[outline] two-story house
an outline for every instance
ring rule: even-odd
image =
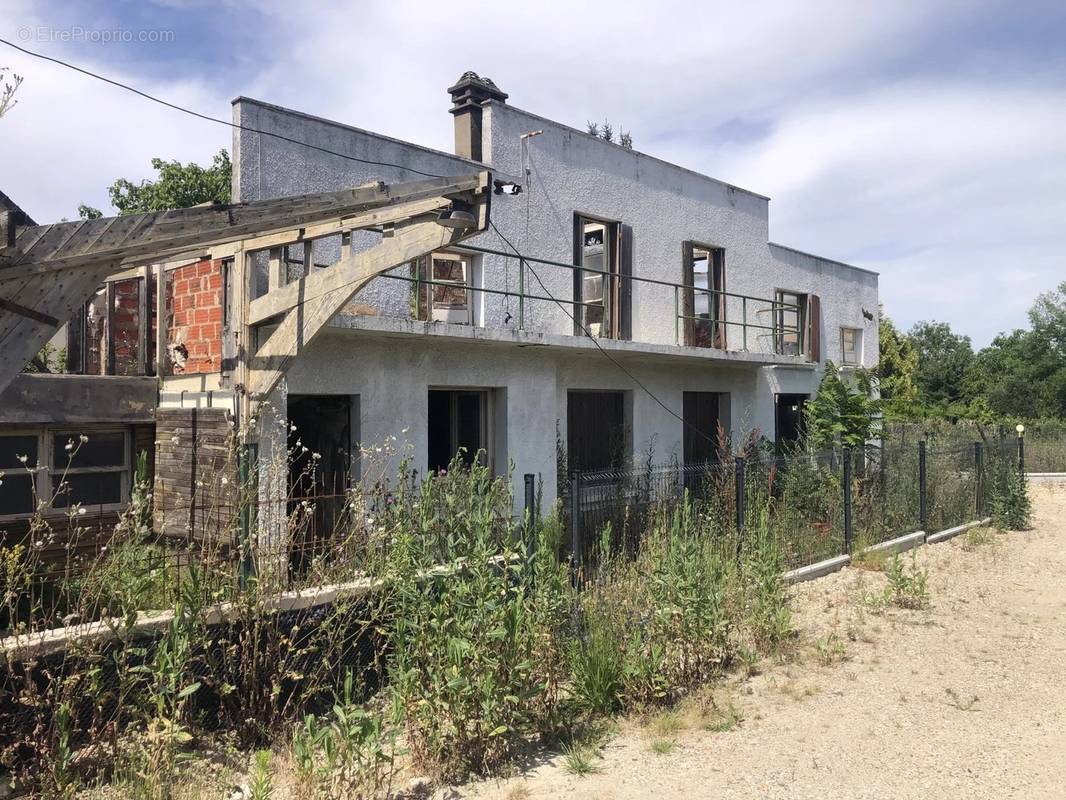
[[[799,435],[804,401],[817,390],[825,363],[872,367],[877,363],[877,273],[770,243],[768,198],[518,109],[494,83],[467,72],[451,89],[456,151],[451,154],[243,97],[233,101],[234,202],[242,202],[490,170],[501,190],[491,198],[490,228],[450,250],[435,252],[373,279],[297,357],[259,415],[251,438],[262,476],[260,496],[268,505],[292,490],[339,494],[363,472],[359,451],[391,440],[419,471],[444,468],[458,451],[483,459],[500,475],[512,470],[520,503],[522,474],[539,475],[546,504],[558,496],[557,465],[586,472],[649,457],[656,463],[707,461],[720,427],[736,440],[755,429],[770,440],[787,441]],[[103,378],[127,381],[101,418],[35,402],[42,381],[11,384],[0,399],[10,402],[0,416],[0,461],[33,438],[38,452],[49,454],[82,430],[110,435],[114,446],[86,468],[101,508],[117,509],[128,496],[136,451],[149,450],[160,529],[176,533],[219,526],[236,469],[225,445],[241,405],[240,365],[255,354],[256,344],[235,336],[234,299],[240,286],[254,301],[275,286],[318,271],[393,234],[384,226],[249,251],[223,247],[114,276],[56,338],[72,372],[92,373],[104,394]],[[302,446],[320,455],[313,486],[279,473],[295,429]],[[26,511],[0,507],[0,526]],[[256,319],[261,341],[276,320]]]

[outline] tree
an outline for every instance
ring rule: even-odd
[[[18,101],[14,99],[14,96],[23,82],[23,77],[10,71],[9,67],[0,67],[0,102],[0,117],[2,117],[8,112],[16,106]],[[10,74],[10,79],[5,79],[6,74]]]
[[[102,218],[103,214],[100,210],[83,203],[79,205],[78,210],[79,218],[83,220],[89,220]]]
[[[924,401],[946,409],[949,404],[964,403],[968,399],[965,393],[965,380],[967,372],[974,360],[974,354],[969,337],[955,334],[947,323],[929,322],[922,321],[916,324],[909,333],[909,338],[917,354],[917,368],[915,372],[915,381]]]
[[[1049,348],[1060,358],[1066,359],[1066,282],[1062,282],[1056,289],[1039,295],[1029,311],[1029,317],[1033,332],[1044,339]]]
[[[214,156],[212,165],[206,168],[194,163],[182,164],[177,161],[165,161],[157,157],[151,160],[152,168],[158,172],[158,178],[153,181],[146,180],[137,185],[123,178],[117,179],[109,188],[111,203],[122,214],[140,213],[189,207],[210,202],[226,203],[230,202],[232,166],[227,150],[222,149]],[[100,213],[96,210],[84,204],[78,208],[83,219],[91,219]]]
[[[591,135],[609,142],[615,142],[614,135],[614,128],[612,124],[609,120],[605,120],[602,124],[590,121],[587,122],[586,132]],[[627,131],[620,131],[618,144],[627,149],[632,149],[633,145],[632,134]]]
[[[856,370],[852,381],[845,380],[840,371],[832,362],[827,362],[824,374],[817,393],[805,406],[806,428],[809,443],[817,449],[828,449],[838,443],[846,447],[861,448],[874,436],[876,420],[880,409],[880,403],[874,396],[875,377],[865,369]]]
[[[886,414],[891,416],[905,418],[914,416],[918,412],[919,400],[919,392],[915,377],[918,366],[918,353],[909,337],[904,333],[896,328],[891,319],[882,311],[879,318],[879,340],[880,360],[877,370],[880,392]]]

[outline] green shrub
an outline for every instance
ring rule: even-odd
[[[917,564],[917,550],[912,552],[910,569],[906,567],[902,558],[897,554],[890,563],[887,573],[888,582],[885,597],[887,601],[898,607],[908,609],[927,609],[930,602],[928,587],[928,571],[920,569]]]
[[[418,766],[442,780],[455,781],[471,773],[488,773],[503,765],[521,743],[542,729],[551,710],[544,707],[543,695],[549,683],[536,659],[543,655],[545,630],[536,614],[547,614],[549,634],[558,607],[532,601],[528,589],[537,577],[536,558],[514,534],[510,517],[511,500],[508,477],[493,479],[485,467],[475,464],[467,470],[455,461],[445,475],[428,480],[395,501],[387,519],[389,548],[382,568],[387,587],[381,598],[388,659],[389,691],[396,711],[404,723],[409,748]]]
[[[1032,512],[1027,482],[1024,476],[1016,470],[1009,470],[1004,480],[994,488],[991,500],[991,515],[995,526],[1005,530],[1026,530],[1030,528]]]

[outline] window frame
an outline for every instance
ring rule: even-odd
[[[73,506],[53,506],[55,491],[53,476],[84,474],[117,473],[121,474],[120,487],[120,500],[115,503],[84,505],[85,511],[104,512],[119,511],[128,506],[132,481],[131,432],[128,427],[114,426],[73,429],[67,426],[54,428],[10,428],[0,433],[0,437],[33,436],[37,438],[38,454],[37,466],[33,468],[37,499],[46,498],[47,502],[40,512],[47,517],[67,516]],[[55,443],[72,437],[76,442],[81,435],[89,435],[119,433],[123,436],[123,465],[100,467],[58,467],[53,463]],[[0,514],[0,522],[20,521],[32,517],[35,511],[14,514]]]
[[[726,248],[694,240],[687,240],[683,245],[682,283],[685,291],[686,311],[693,319],[684,319],[685,345],[710,349],[728,349],[728,305],[727,300]],[[706,317],[700,318],[697,309],[697,290],[707,298],[708,312]],[[707,269],[702,273],[696,273],[697,251],[705,252]],[[700,327],[705,327],[708,332],[709,342],[698,343]],[[697,275],[706,275],[706,287],[697,287]],[[714,286],[716,276],[720,278],[720,286]]]
[[[809,297],[808,293],[786,288],[775,288],[772,311],[774,352],[779,355],[803,356],[806,351],[808,322],[807,318]],[[785,331],[784,314],[793,313],[792,309],[787,310],[782,306],[786,304],[798,306],[794,311],[797,315],[797,340],[795,353],[785,351]],[[795,303],[785,299],[785,295],[795,297]]]
[[[474,259],[470,254],[449,250],[428,253],[428,278],[432,283],[427,284],[427,299],[428,321],[458,324],[474,325],[475,316],[474,291]],[[442,305],[438,310],[433,291],[440,286],[453,287],[463,287],[466,298],[465,308]],[[434,259],[444,261],[457,261],[462,267],[464,277],[462,281],[438,279],[434,276]],[[453,312],[464,312],[465,320],[451,319]]]
[[[623,340],[621,316],[621,222],[575,211],[574,216],[574,280],[573,293],[574,301],[575,335],[583,335],[582,328],[596,338]],[[587,225],[597,225],[602,227],[604,232],[604,269],[584,268],[585,230]],[[602,298],[599,304],[603,310],[603,317],[598,332],[593,332],[586,316],[592,303],[586,304],[584,285],[586,274],[599,275],[602,289]],[[576,237],[580,231],[580,241]]]
[[[840,331],[840,339],[841,347],[840,351],[841,361],[841,366],[853,367],[857,367],[861,366],[863,357],[863,329],[846,326],[841,326]],[[854,360],[847,360],[847,355],[848,351],[845,348],[845,343],[846,335],[850,333],[854,336],[853,348]]]

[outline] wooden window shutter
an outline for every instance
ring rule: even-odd
[[[818,295],[810,294],[807,299],[807,329],[806,333],[807,343],[807,354],[810,361],[818,363],[821,359],[820,322],[820,301]]]
[[[578,269],[573,269],[573,296],[574,304],[572,313],[574,318],[574,335],[583,335],[583,323],[586,316],[584,309],[579,303],[583,300],[582,291],[582,272]],[[584,238],[584,222],[580,215],[575,214],[573,220],[573,265],[581,265],[582,261]]]
[[[633,234],[632,227],[624,224],[619,224],[618,274],[619,287],[618,296],[618,330],[619,338],[623,340],[632,340],[632,314]]]
[[[711,261],[709,265],[709,286],[718,293],[711,296],[711,301],[714,308],[714,329],[713,344],[715,348],[726,349],[727,345],[726,305],[725,288],[725,251],[721,249],[715,249],[711,255]]]
[[[694,293],[694,270],[693,266],[694,248],[692,241],[683,241],[682,246],[683,259],[682,272],[682,284],[686,287],[683,291],[681,310],[683,317],[683,344],[687,346],[694,346],[695,338],[695,323],[693,318],[695,314]]]

